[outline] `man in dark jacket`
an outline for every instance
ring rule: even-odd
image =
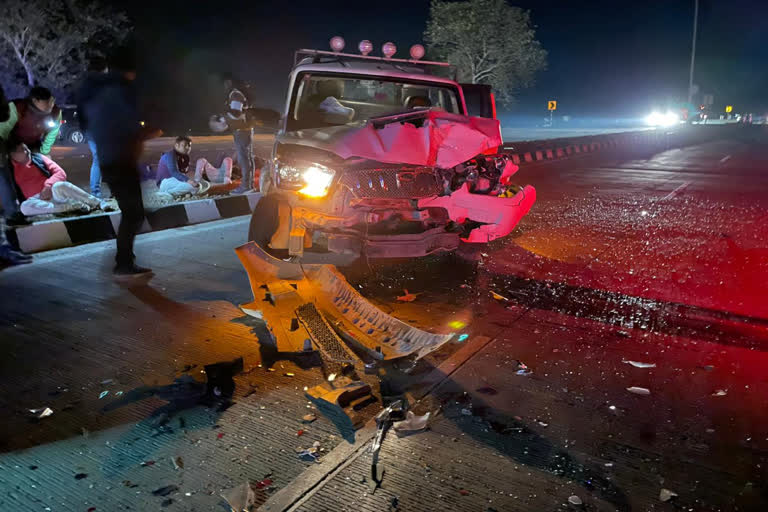
[[[114,272],[116,276],[133,276],[150,273],[151,269],[136,265],[133,252],[134,239],[144,219],[144,213],[138,169],[138,160],[142,150],[142,129],[133,82],[136,76],[134,55],[132,51],[124,48],[117,52],[111,60],[109,73],[97,80],[88,96],[82,100],[81,109],[87,120],[87,129],[96,145],[103,178],[108,184],[121,210],[121,222],[118,230],[116,262]]]
[[[108,72],[107,61],[103,57],[95,55],[91,59],[89,65],[89,71],[82,83],[77,95],[78,115],[80,128],[85,135],[92,155],[92,162],[90,172],[90,193],[98,198],[102,198],[101,185],[102,180],[96,145],[89,131],[87,116],[82,107],[85,102],[89,101],[95,92],[98,91],[106,73]]]

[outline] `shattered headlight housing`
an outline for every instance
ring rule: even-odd
[[[279,187],[296,190],[304,196],[317,198],[326,196],[329,190],[335,175],[335,171],[319,164],[311,163],[307,164],[291,165],[279,163],[277,171]]]

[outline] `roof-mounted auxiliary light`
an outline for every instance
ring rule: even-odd
[[[373,46],[370,40],[363,40],[359,42],[358,48],[360,52],[363,56],[367,56],[373,49]]]
[[[330,41],[330,46],[333,51],[337,53],[341,52],[345,46],[345,41],[342,37],[338,36],[333,36]]]
[[[397,50],[397,48],[395,44],[391,42],[386,42],[382,47],[382,52],[384,56],[384,57],[388,59],[393,57],[395,54]]]
[[[413,60],[418,60],[425,56],[425,48],[420,44],[415,44],[411,46],[410,51],[410,55]]]

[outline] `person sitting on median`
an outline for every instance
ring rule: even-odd
[[[190,138],[185,136],[180,136],[175,139],[174,148],[161,156],[157,169],[156,180],[160,192],[178,196],[190,194],[194,195],[206,193],[212,184],[231,184],[233,161],[230,157],[225,157],[220,167],[216,168],[204,158],[197,159],[193,178],[189,176],[189,167],[192,142]],[[204,174],[208,179],[207,181],[203,179]]]
[[[26,216],[45,214],[54,214],[75,211],[89,211],[97,209],[110,209],[109,205],[71,183],[66,181],[66,173],[61,167],[48,157],[37,153],[33,155],[24,142],[16,142],[10,145],[10,155],[13,168],[14,178],[24,199],[20,206],[21,212]]]

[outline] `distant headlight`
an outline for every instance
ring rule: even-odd
[[[659,126],[666,127],[674,125],[679,122],[679,116],[673,112],[669,111],[665,113],[653,112],[645,118],[646,123],[650,126]]]
[[[299,165],[299,166],[279,164],[278,171],[279,183],[282,188],[298,189],[299,193],[308,197],[324,197],[328,192],[336,172],[331,169],[318,164]]]

